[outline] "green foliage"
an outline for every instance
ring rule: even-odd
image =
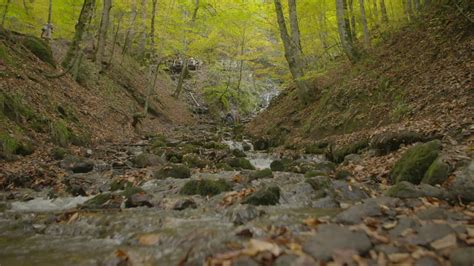
[[[0,142],[2,150],[2,152],[8,155],[9,154],[14,154],[16,151],[20,146],[20,145],[17,140],[5,132],[0,132]]]
[[[56,122],[52,122],[50,125],[51,138],[52,142],[60,146],[65,147],[70,143],[71,139],[72,133],[68,128],[65,123],[61,120],[60,120]]]
[[[274,178],[273,173],[271,169],[265,169],[261,170],[258,170],[250,174],[249,181],[266,178]]]
[[[425,175],[425,174],[431,165],[437,158],[441,149],[441,143],[438,139],[424,144],[420,144],[416,145],[408,150],[397,163],[393,167],[390,175],[393,181],[397,183],[404,181],[410,182],[414,184],[419,184]]]
[[[193,180],[189,181],[184,185],[180,191],[181,194],[188,195],[214,196],[226,191],[230,191],[232,188],[232,184],[227,181],[223,179],[216,180],[204,179],[202,180]]]
[[[227,163],[227,164],[235,169],[240,169],[255,170],[255,168],[250,162],[250,161],[244,158],[228,158],[225,163]]]
[[[191,176],[191,172],[189,168],[187,166],[179,164],[171,164],[162,168],[155,173],[155,177],[159,179],[162,179],[170,177],[172,178],[183,179],[190,178]]]
[[[26,36],[23,40],[23,45],[41,60],[51,65],[51,66],[55,66],[55,64],[53,56],[51,49],[47,43],[46,43],[42,40],[36,37],[32,36]]]
[[[451,170],[449,165],[440,158],[438,158],[438,159],[434,161],[428,169],[423,178],[421,182],[424,183],[432,185],[443,184],[448,178],[449,174]]]
[[[57,160],[61,160],[65,158],[65,156],[68,154],[68,150],[65,149],[61,147],[56,147],[52,149],[51,154],[53,158],[53,159]]]

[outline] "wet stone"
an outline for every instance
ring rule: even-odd
[[[228,212],[227,216],[229,217],[230,221],[236,225],[242,225],[256,218],[261,216],[264,212],[259,210],[255,207],[251,205],[238,205],[238,206]]]
[[[373,199],[367,199],[363,204],[353,206],[337,215],[334,219],[335,222],[346,224],[356,224],[362,222],[363,219],[367,217],[373,217],[380,216],[384,214],[382,211],[381,205],[389,207],[394,207],[398,204],[398,200],[393,198],[377,198]]]
[[[258,191],[253,193],[243,200],[242,204],[259,205],[275,205],[279,203],[280,195],[280,188],[275,186],[273,187],[264,188]]]
[[[416,261],[415,266],[441,266],[441,263],[440,265],[439,261],[432,257],[426,256],[424,256]]]
[[[474,247],[467,247],[465,248],[460,248],[454,251],[450,254],[450,261],[453,266],[470,266],[474,265]]]
[[[371,249],[372,245],[371,241],[365,233],[361,231],[357,231],[353,232],[346,228],[336,225],[320,225],[317,234],[303,245],[303,250],[316,259],[327,261],[331,259],[335,250],[353,250],[360,254],[363,254],[367,252]]]
[[[417,230],[417,235],[413,237],[414,238],[408,240],[410,243],[418,245],[426,245],[432,242],[442,238],[449,234],[456,232],[449,225],[445,224],[426,224]]]

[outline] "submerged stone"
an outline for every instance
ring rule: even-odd
[[[264,188],[248,196],[244,199],[242,203],[244,204],[257,205],[275,205],[279,203],[280,195],[280,188],[275,186],[272,187]]]

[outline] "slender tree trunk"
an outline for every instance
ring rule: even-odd
[[[241,92],[241,85],[243,76],[244,62],[243,57],[245,53],[246,39],[246,29],[247,25],[244,25],[244,28],[242,33],[242,37],[240,45],[240,56],[241,58],[239,66],[239,74],[238,81],[237,85],[238,99],[240,102]]]
[[[412,0],[406,0],[406,11],[408,19],[411,20],[413,19],[413,14],[414,16],[412,5]]]
[[[353,0],[348,0],[349,12],[348,14],[350,15],[350,24],[351,24],[350,28],[351,36],[353,42],[356,42],[357,38],[356,21],[354,12],[353,7]]]
[[[112,7],[112,0],[104,0],[103,3],[103,7],[98,37],[97,48],[96,52],[95,59],[100,71],[104,70],[103,69],[103,63],[102,65],[105,55],[105,50],[107,39],[107,34],[109,26],[110,15],[110,11]]]
[[[111,53],[107,67],[109,67],[112,63],[114,57],[116,45],[118,41],[118,35],[120,30],[121,24],[121,22],[123,18],[123,14],[119,14],[118,17],[117,27],[115,31],[114,37],[112,45]]]
[[[414,0],[414,7],[416,12],[419,12],[420,8],[420,0]]]
[[[387,11],[385,3],[385,0],[380,0],[380,7],[382,15],[382,23],[383,21],[386,25],[389,21]]]
[[[77,23],[75,27],[75,34],[72,42],[68,50],[65,58],[63,62],[63,66],[68,67],[76,56],[79,50],[80,50],[80,46],[83,40],[84,34],[87,29],[87,27],[90,22],[92,18],[95,5],[95,0],[84,0],[83,6]]]
[[[139,44],[139,55],[142,59],[144,57],[145,51],[146,50],[147,34],[146,26],[147,20],[147,0],[142,0],[141,3],[141,15],[142,23],[141,36]]]
[[[295,0],[288,0],[290,16],[290,24],[292,35],[290,37],[286,23],[282,5],[280,0],[274,0],[274,2],[280,34],[284,47],[285,53],[285,57],[288,63],[290,71],[299,93],[299,99],[305,104],[309,103],[310,93],[310,87],[304,79],[305,74],[303,69],[304,63],[303,54],[301,48],[301,43],[299,39],[299,31]]]
[[[2,19],[1,26],[4,27],[5,22],[7,14],[8,14],[8,10],[11,2],[11,0],[6,0],[6,1],[3,14]]]
[[[136,0],[132,0],[131,6],[130,21],[128,28],[126,32],[125,39],[122,51],[123,56],[131,47],[133,42],[133,41],[135,33],[135,24],[137,15],[137,11]]]
[[[349,26],[347,22],[347,15],[346,17],[347,12],[346,1],[344,0],[336,0],[336,11],[338,27],[338,30],[343,50],[351,62],[355,62],[357,58],[356,54],[350,35]]]
[[[47,23],[50,24],[52,23],[52,14],[53,0],[49,0],[48,15],[48,19]]]
[[[378,5],[377,1],[379,0],[373,0],[373,10],[376,23],[377,21],[378,23],[379,18]]]
[[[370,46],[370,36],[367,19],[366,16],[365,8],[364,4],[364,0],[359,0],[360,11],[361,15],[361,20],[363,28],[364,38],[364,44],[366,48]]]
[[[179,98],[180,95],[182,91],[184,84],[184,79],[188,70],[188,66],[189,60],[186,54],[187,53],[184,54],[185,58],[183,63],[183,67],[181,71],[176,90],[175,89],[174,96],[175,98]],[[197,17],[200,6],[200,0],[195,0],[195,4],[193,14],[190,23],[190,27],[193,27]],[[187,41],[185,41],[185,49],[187,52],[188,46]]]
[[[150,47],[152,58],[154,57],[156,51],[155,42],[155,20],[156,14],[157,0],[152,0],[152,12],[151,16],[150,35]]]

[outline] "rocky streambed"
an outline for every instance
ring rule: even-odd
[[[466,200],[472,193],[473,164],[456,174],[453,183],[462,183],[454,190],[428,184],[419,185],[401,179],[389,190],[372,179],[358,180],[352,177],[350,172],[340,170],[336,164],[319,155],[303,155],[283,152],[276,154],[266,151],[255,152],[249,141],[235,142],[217,130],[201,130],[179,134],[174,138],[154,136],[140,142],[131,144],[109,145],[86,152],[81,156],[55,152],[55,163],[64,170],[64,176],[58,176],[59,185],[48,189],[36,189],[34,184],[14,175],[8,176],[9,189],[0,193],[0,265],[298,265],[319,265],[324,262],[339,265],[474,265],[474,206]],[[407,170],[401,169],[403,179]]]

